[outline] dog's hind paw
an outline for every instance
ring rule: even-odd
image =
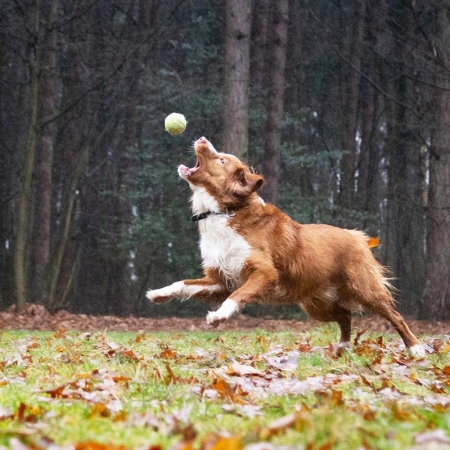
[[[351,353],[352,349],[352,346],[350,342],[348,341],[344,341],[346,342],[341,342],[339,343],[339,347],[343,350],[350,351]]]
[[[425,357],[426,355],[426,353],[424,348],[421,344],[417,344],[408,348],[408,351],[409,353],[412,357],[420,359]]]

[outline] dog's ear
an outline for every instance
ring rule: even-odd
[[[245,197],[256,191],[261,187],[264,182],[264,178],[260,175],[252,173],[247,169],[243,167],[239,167],[233,175],[233,179],[229,188],[230,193],[237,197]]]

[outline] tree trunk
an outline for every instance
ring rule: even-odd
[[[248,96],[250,65],[251,6],[251,0],[226,0],[226,19],[227,25],[226,38],[225,71],[223,109],[223,122],[222,151],[241,157],[248,151]]]
[[[24,157],[23,160],[23,169],[20,182],[20,192],[18,198],[17,225],[16,229],[14,253],[14,270],[15,302],[16,310],[20,312],[25,309],[27,300],[27,245],[29,241],[30,223],[30,210],[32,210],[32,180],[35,163],[37,132],[37,126],[41,55],[41,47],[38,42],[39,25],[40,17],[39,2],[36,2],[34,14],[34,30],[36,38],[36,44],[32,51],[30,69],[29,114],[29,123]]]
[[[362,98],[361,105],[362,109],[361,116],[361,139],[360,154],[358,168],[359,172],[358,179],[358,186],[356,202],[359,211],[363,216],[361,224],[365,232],[373,236],[377,236],[379,223],[377,217],[379,210],[379,192],[380,176],[379,165],[381,156],[376,138],[379,125],[378,118],[378,97],[372,86],[365,82],[361,94]]]
[[[269,22],[270,0],[260,0],[255,4],[252,25],[251,56],[251,75],[252,83],[258,88],[262,88],[266,79],[265,73],[267,54],[267,41],[269,26],[268,28]]]
[[[414,31],[413,27],[412,6],[409,0],[400,0],[395,9],[394,22],[398,28],[394,29],[397,44],[396,53],[398,62],[395,90],[396,100],[393,111],[391,144],[389,149],[388,222],[388,231],[390,238],[387,244],[388,265],[392,270],[396,280],[395,285],[399,291],[399,311],[415,315],[418,313],[424,285],[425,259],[424,249],[425,245],[425,225],[423,203],[423,184],[422,159],[418,133],[417,117],[414,113],[420,100],[415,94],[416,87],[411,75],[416,70],[415,61],[409,47]]]
[[[373,85],[371,80],[378,85],[382,84],[380,73],[380,57],[381,51],[380,46],[383,41],[382,37],[385,26],[385,0],[378,0],[372,2],[367,11],[368,28],[367,33],[367,42],[372,50],[366,57],[362,70],[367,74],[371,81],[364,76],[361,81],[360,98],[361,138],[358,168],[358,176],[356,204],[359,211],[363,215],[361,225],[363,230],[371,236],[378,236],[380,229],[381,222],[379,217],[380,213],[381,189],[380,162],[382,156],[380,149],[380,135],[379,131],[381,127],[380,119],[383,106],[381,97]]]
[[[346,69],[344,72],[345,79],[343,81],[345,87],[344,92],[342,118],[343,118],[342,145],[343,154],[341,162],[341,175],[338,202],[341,211],[348,214],[352,208],[355,189],[356,147],[356,138],[360,74],[361,62],[365,24],[366,0],[355,0],[354,9],[354,15]],[[351,226],[348,220],[344,220],[343,226]]]
[[[288,29],[288,16],[289,0],[275,0],[275,7],[273,17],[273,33],[271,45],[271,68],[269,90],[269,98],[267,110],[267,118],[265,128],[265,143],[263,161],[263,171],[266,181],[264,189],[264,197],[267,201],[275,203],[278,191],[281,151],[281,144],[282,126],[284,111],[285,74],[286,58],[286,48]]]
[[[35,170],[35,193],[34,229],[32,247],[32,261],[34,270],[32,282],[32,290],[31,297],[34,302],[45,303],[48,294],[47,273],[51,250],[51,219],[52,197],[52,173],[54,146],[56,131],[56,124],[52,122],[45,126],[38,141],[37,150],[37,162]],[[58,0],[51,0],[46,27],[46,34],[43,44],[43,61],[45,68],[42,73],[42,80],[41,84],[42,94],[41,115],[44,119],[53,116],[55,112],[56,84],[56,69],[57,61],[56,38],[56,31],[53,27],[58,5]]]
[[[426,286],[421,315],[424,319],[435,320],[450,320],[450,314],[450,78],[448,70],[450,63],[450,7],[448,1],[440,1],[437,8],[437,32],[436,43],[438,67],[436,81],[436,116],[435,129],[432,139],[429,164],[429,185],[427,227],[427,253]]]

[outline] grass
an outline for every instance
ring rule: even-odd
[[[10,331],[0,333],[0,445],[10,449],[20,442],[33,449],[46,448],[53,442],[53,448],[101,449],[105,448],[142,449],[239,449],[265,440],[274,446],[323,450],[331,449],[399,449],[419,447],[424,442],[450,442],[450,342],[448,336],[429,338],[429,355],[423,360],[412,360],[402,349],[397,336],[362,335],[353,352],[341,352],[334,344],[338,331],[332,326],[323,326],[306,333],[254,331],[249,332],[123,333],[116,332],[86,333],[59,331],[55,333]]]

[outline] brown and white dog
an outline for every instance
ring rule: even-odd
[[[272,204],[265,204],[256,192],[263,184],[263,177],[254,173],[235,156],[218,152],[206,138],[202,137],[195,142],[196,164],[192,169],[182,165],[178,169],[179,176],[188,182],[193,192],[192,200],[193,220],[199,221],[200,247],[204,271],[204,278],[179,281],[169,286],[147,292],[147,298],[156,303],[163,303],[175,297],[185,299],[193,297],[211,302],[221,302],[218,311],[209,312],[206,319],[208,324],[215,326],[228,319],[248,303],[253,302],[283,305],[295,304],[301,306],[312,318],[322,321],[334,321],[339,324],[341,332],[340,346],[350,347],[352,310],[362,306],[380,315],[392,323],[412,355],[418,357],[424,356],[424,350],[401,316],[395,309],[384,267],[377,262],[367,244],[367,236],[362,232],[315,224],[305,225],[295,222]]]

